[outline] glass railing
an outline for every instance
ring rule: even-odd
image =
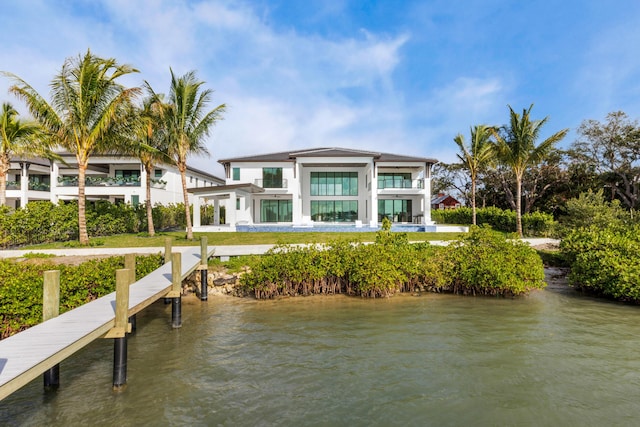
[[[255,181],[255,185],[267,189],[273,189],[288,188],[288,186],[287,179],[277,180],[272,180],[256,179]]]
[[[416,180],[398,179],[384,179],[378,181],[378,189],[424,189],[424,181],[421,179]]]
[[[87,176],[85,179],[85,185],[89,187],[110,186],[115,186],[119,187],[124,186],[140,186],[140,177],[116,177],[94,176]],[[78,176],[72,176],[70,177],[58,177],[58,185],[62,187],[78,187]]]
[[[6,184],[6,190],[19,190],[21,189],[21,185],[20,182],[16,181],[7,181]]]

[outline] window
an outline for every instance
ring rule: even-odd
[[[311,203],[311,219],[318,222],[355,222],[358,218],[358,202],[355,200],[313,200]]]
[[[386,217],[393,222],[412,222],[412,200],[392,199],[378,199],[378,220],[381,221]]]
[[[358,172],[311,172],[310,179],[310,192],[311,196],[358,196]]]
[[[261,200],[261,222],[292,222],[292,200]]]
[[[240,210],[241,208],[241,203],[240,198],[236,198],[236,210]]]
[[[163,170],[161,169],[156,169],[158,168],[154,169],[154,177],[157,178],[162,178],[163,174]]]
[[[262,188],[283,188],[282,168],[263,168],[263,183]]]
[[[411,173],[378,173],[378,189],[393,188],[412,188]]]
[[[139,204],[139,195],[132,195],[131,198],[131,204],[133,207],[137,207]]]
[[[115,174],[116,178],[123,178],[138,179],[140,176],[140,171],[138,170],[115,170]]]
[[[240,168],[238,168],[234,167],[232,171],[232,179],[235,181],[239,181],[240,179]]]

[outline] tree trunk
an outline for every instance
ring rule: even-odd
[[[179,169],[181,176],[184,203],[186,219],[187,237],[188,241],[193,239],[192,225],[189,206],[186,178],[186,165],[179,165]]]
[[[476,214],[476,180],[475,176],[471,176],[471,187],[472,195],[471,199],[472,203],[472,223],[473,225],[477,225]]]
[[[155,233],[152,214],[151,193],[151,176],[154,169],[152,165],[145,165],[146,172],[146,202],[145,200],[148,228],[148,232],[149,236],[154,237]]]
[[[87,231],[86,218],[85,182],[85,178],[87,166],[87,162],[78,160],[78,214],[79,236],[79,243],[82,245],[89,245],[89,239]]]
[[[522,177],[516,173],[516,223],[517,233],[520,238],[524,237],[523,236],[522,223],[521,208],[521,202],[522,196],[521,198],[522,186]]]
[[[6,194],[7,174],[10,168],[10,163],[9,158],[7,154],[3,154],[0,158],[0,206],[6,205]]]

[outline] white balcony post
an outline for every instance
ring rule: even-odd
[[[218,198],[216,197],[214,200],[214,225],[220,225],[220,203]]]
[[[198,194],[194,194],[193,197],[192,207],[193,209],[193,227],[200,227],[201,225],[201,217],[200,212],[201,198]]]
[[[378,175],[377,165],[374,163],[372,164],[370,180],[371,178],[371,204],[370,209],[371,213],[370,226],[373,227],[378,227],[378,202],[377,204],[378,196],[377,174]]]
[[[229,202],[226,208],[226,222],[231,228],[235,227],[236,223],[236,198],[237,196],[235,191],[231,191],[229,194]]]
[[[28,202],[29,180],[28,170],[30,165],[30,162],[20,162],[21,170],[21,193],[20,191],[21,197],[21,202],[20,207],[24,208]]]
[[[59,165],[55,162],[51,160],[50,177],[50,202],[56,204],[58,203],[58,196],[57,192],[59,172]]]

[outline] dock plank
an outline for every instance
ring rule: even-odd
[[[109,294],[0,341],[0,401],[93,341],[101,337],[114,326],[115,312],[115,292]],[[166,295],[171,288],[171,263],[167,263],[130,286],[129,305],[129,315],[133,315]],[[200,265],[200,247],[181,248],[182,267],[181,277],[182,281]],[[208,257],[214,253],[214,247],[208,247],[207,251]]]

